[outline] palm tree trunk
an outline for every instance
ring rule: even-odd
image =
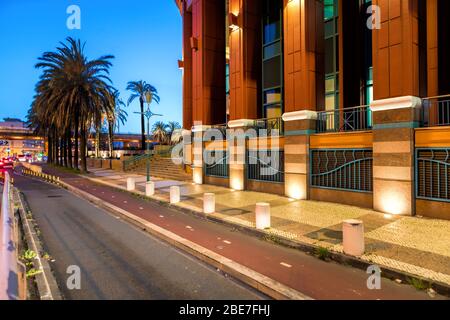
[[[141,97],[140,101],[141,115],[141,132],[142,136],[141,145],[141,150],[145,150],[146,148],[146,141],[145,130],[145,126],[144,111],[144,103]]]
[[[63,149],[64,161],[64,165],[67,169],[69,167],[68,162],[68,155],[67,138],[67,134],[65,133],[62,139],[63,143]]]
[[[78,112],[75,116],[75,120],[74,137],[74,168],[77,170],[79,170],[79,126],[80,128],[79,121],[79,115]]]
[[[81,133],[80,131],[81,139],[80,149],[81,159],[81,172],[83,173],[87,173],[86,151],[87,149],[87,132],[85,124],[82,123],[81,126]]]
[[[51,164],[52,162],[53,164],[53,141],[50,130],[47,135],[47,143],[48,147],[47,154],[47,163]]]
[[[100,127],[98,124],[96,127],[95,150],[95,157],[98,158],[100,157]]]
[[[71,131],[70,126],[67,133],[67,142],[68,160],[69,168],[73,169],[73,161],[72,148]]]
[[[54,163],[57,165],[59,165],[59,140],[56,129],[53,129],[54,139]]]
[[[64,166],[64,156],[63,143],[63,139],[61,138],[59,138],[59,164],[60,166]]]
[[[114,123],[109,122],[109,142],[108,140],[109,148],[109,153],[110,165],[110,169],[112,169],[112,162],[114,150],[113,142],[114,136]]]

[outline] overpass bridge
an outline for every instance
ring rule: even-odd
[[[36,135],[32,129],[20,126],[0,126],[0,153],[6,153],[17,154],[27,152],[43,152],[45,148],[45,137]],[[141,134],[127,133],[116,133],[113,139],[115,143],[121,143],[123,150],[139,148],[141,139]],[[89,136],[89,145],[95,145],[95,135],[94,133]],[[108,134],[102,133],[100,138],[104,145],[108,139]],[[7,153],[6,150],[10,150]]]

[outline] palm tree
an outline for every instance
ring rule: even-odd
[[[113,141],[115,130],[120,131],[120,124],[124,125],[128,117],[128,113],[123,109],[126,105],[125,104],[120,97],[120,93],[117,89],[113,94],[113,100],[114,104],[113,108],[113,112],[109,113],[107,119],[108,125],[109,147],[109,155],[111,159],[113,156]]]
[[[71,142],[73,134],[75,142],[75,152],[74,167],[78,169],[78,153],[81,153],[81,172],[87,172],[86,156],[88,129],[92,126],[98,125],[103,115],[112,112],[114,88],[109,77],[109,69],[112,65],[110,61],[114,57],[110,55],[103,56],[94,60],[88,60],[84,52],[85,44],[70,37],[66,39],[67,43],[61,43],[55,52],[46,52],[39,59],[36,68],[43,71],[36,86],[36,94],[30,111],[29,120],[31,125],[44,127],[50,142],[52,143],[50,162],[62,164],[61,158],[66,159],[68,153],[71,154]]]
[[[152,129],[153,139],[159,143],[162,144],[164,144],[167,140],[168,135],[167,134],[167,126],[164,122],[160,121],[158,121],[153,125]]]
[[[175,138],[176,132],[177,130],[181,129],[181,125],[177,122],[173,121],[171,121],[166,125],[166,129],[169,143],[171,144],[173,141],[174,136]]]
[[[147,92],[151,93],[152,100],[159,104],[160,100],[157,89],[151,85],[142,80],[138,81],[129,81],[126,90],[131,91],[131,94],[126,105],[130,105],[134,100],[139,99],[141,116],[141,132],[142,136],[141,143],[141,149],[144,150],[146,149],[145,125],[144,112],[144,104],[145,100],[144,97]]]

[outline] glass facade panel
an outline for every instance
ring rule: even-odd
[[[329,19],[333,18],[335,15],[335,10],[334,1],[332,0],[324,0],[324,15],[326,20]]]
[[[325,110],[332,111],[339,108],[339,46],[338,23],[338,0],[324,0],[324,11],[325,45]],[[327,126],[334,126],[335,124],[334,118],[328,121]]]
[[[263,44],[262,53],[263,57],[262,74],[263,108],[263,118],[272,118],[281,117],[283,110],[283,56],[282,27],[283,23],[282,18],[282,0],[264,0],[263,23]]]
[[[278,41],[273,44],[265,47],[264,48],[264,55],[263,59],[269,59],[273,57],[281,54],[281,43]]]

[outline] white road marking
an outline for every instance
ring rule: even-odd
[[[186,226],[187,229],[192,229],[192,227],[190,226]]]
[[[141,210],[144,210],[144,208],[142,207],[138,208]]]
[[[125,204],[129,202],[125,201],[124,201]]]
[[[292,265],[282,262],[279,264],[287,268],[292,268]]]
[[[164,218],[164,216],[162,215],[158,216],[161,218]]]
[[[231,243],[231,242],[227,240],[223,240],[223,242],[230,245]]]

